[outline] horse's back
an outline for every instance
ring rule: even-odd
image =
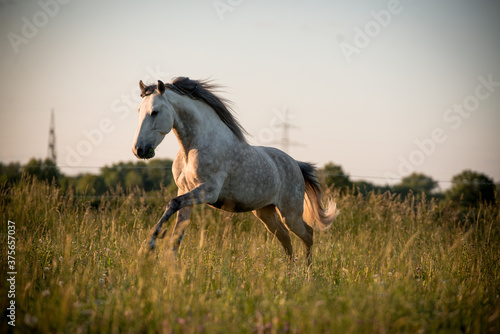
[[[303,195],[305,185],[304,180],[301,169],[298,162],[293,158],[289,155],[281,150],[271,147],[261,147],[271,158],[274,162],[279,174],[282,181],[283,186],[287,188],[299,188],[298,191]],[[291,189],[287,189],[288,192]]]
[[[283,151],[273,147],[256,146],[255,149],[260,150],[268,156],[273,162],[281,178],[285,178],[282,180],[290,182],[294,180],[303,180],[302,175],[298,162],[289,155]]]
[[[280,207],[283,202],[296,202],[298,205],[302,203],[304,197],[305,187],[305,182],[300,167],[296,160],[286,153],[276,148],[270,147],[255,147],[256,150],[259,150],[269,158],[273,163],[279,186],[277,190],[278,196],[276,205]]]

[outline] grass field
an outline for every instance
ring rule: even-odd
[[[298,260],[293,263],[287,261],[281,245],[251,214],[227,214],[201,205],[195,210],[177,258],[173,258],[168,250],[166,239],[159,241],[157,250],[151,254],[146,247],[152,228],[171,195],[165,191],[154,195],[137,192],[127,196],[117,192],[121,197],[103,197],[98,207],[89,200],[60,196],[57,188],[24,179],[22,183],[1,193],[1,244],[2,282],[7,279],[7,221],[15,221],[16,311],[16,328],[7,325],[6,317],[2,318],[0,331],[58,333],[266,333],[500,333],[500,222],[499,207],[482,207],[464,212],[448,204],[410,198],[403,200],[387,194],[372,194],[364,198],[350,194],[334,195],[341,212],[333,227],[324,232],[315,232],[312,268],[306,269],[303,246],[297,237],[291,236]],[[8,285],[1,284],[0,291],[3,310],[7,307]]]

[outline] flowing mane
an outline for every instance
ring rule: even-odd
[[[235,135],[241,142],[246,142],[245,135],[246,132],[232,114],[232,109],[229,107],[230,101],[224,98],[219,97],[213,93],[221,87],[207,80],[193,80],[186,77],[175,77],[171,83],[165,85],[165,86],[178,94],[187,96],[193,99],[200,100],[204,102],[214,110],[221,120]],[[143,97],[152,94],[156,89],[158,85],[148,85],[141,96]]]

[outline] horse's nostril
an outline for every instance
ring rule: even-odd
[[[138,148],[137,151],[137,155],[138,157],[142,157],[144,152],[145,151],[141,148]]]

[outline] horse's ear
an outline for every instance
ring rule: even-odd
[[[157,91],[160,96],[165,92],[165,87],[164,83],[160,80],[158,80]]]
[[[139,83],[139,84],[141,91],[141,96],[145,95],[146,91],[146,86],[142,81],[141,79]]]

